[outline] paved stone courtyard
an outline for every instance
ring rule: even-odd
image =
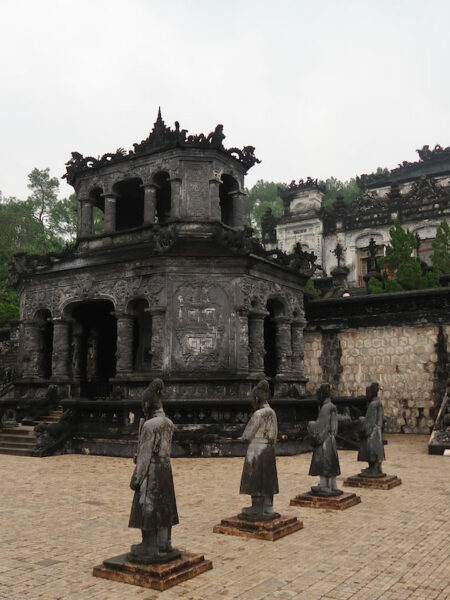
[[[155,600],[259,599],[300,600],[445,600],[450,598],[450,562],[449,558],[450,458],[427,455],[428,436],[410,435],[389,435],[385,471],[400,476],[404,484],[390,491],[345,489],[360,493],[362,503],[343,512],[289,507],[290,497],[309,488],[313,479],[307,475],[311,455],[278,458],[280,491],[274,506],[283,514],[296,515],[304,522],[304,529],[274,543],[214,534],[211,528],[223,518],[233,516],[248,500],[238,494],[243,458],[173,460],[174,477],[181,523],[173,531],[174,544],[203,554],[214,563],[214,569],[163,593],[96,578],[91,575],[93,567],[104,559],[126,551],[131,543],[139,540],[139,531],[127,529],[132,493],[128,486],[133,467],[130,459],[72,455],[40,459],[0,455],[0,598],[11,600],[115,600],[124,599]],[[340,452],[342,478],[359,472],[355,451]]]

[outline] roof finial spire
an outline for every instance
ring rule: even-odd
[[[158,111],[157,122],[161,122],[163,121],[162,119],[161,112],[161,108],[159,105]]]

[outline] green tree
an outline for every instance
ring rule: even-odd
[[[247,195],[244,201],[244,211],[246,223],[249,226],[255,228],[258,234],[261,230],[261,220],[268,207],[270,207],[274,216],[279,217],[283,216],[283,204],[278,192],[278,188],[284,186],[285,184],[264,181],[259,179],[256,184],[250,189],[246,189]]]
[[[14,253],[25,252],[31,254],[44,254],[51,251],[60,251],[74,240],[76,229],[76,198],[75,194],[64,200],[58,200],[59,181],[55,178],[51,178],[49,169],[40,170],[35,168],[29,175],[29,187],[31,194],[27,200],[21,201],[14,198],[5,198],[0,194],[0,326],[7,326],[10,319],[18,315],[18,294],[8,285],[8,265]]]
[[[18,306],[19,301],[18,294],[8,285],[8,264],[14,253],[23,252],[36,253],[36,250],[43,252],[45,248],[41,245],[41,227],[34,217],[33,212],[28,202],[19,201],[14,198],[2,198],[0,205],[0,327],[7,326],[12,317],[17,317],[19,313]]]
[[[321,204],[326,207],[332,205],[337,198],[338,195],[342,195],[345,202],[353,202],[358,195],[361,195],[362,191],[357,184],[355,178],[351,178],[349,181],[343,182],[334,177],[331,177],[326,180],[319,182],[325,186],[325,193]]]
[[[32,192],[28,199],[33,211],[36,220],[43,224],[43,226],[49,225],[51,221],[51,212],[58,201],[59,183],[57,177],[50,177],[50,171],[48,168],[40,170],[36,168],[28,175],[29,182],[28,187]]]
[[[74,240],[76,236],[77,222],[77,201],[76,194],[72,193],[69,197],[62,200],[58,200],[49,211],[49,223],[48,227],[50,235],[57,238],[62,242],[68,243]]]
[[[427,270],[418,257],[413,255],[417,253],[419,241],[415,234],[409,230],[403,228],[398,218],[390,229],[390,240],[386,248],[384,257],[378,259],[379,266],[384,270],[382,284],[373,278],[369,282],[369,291],[373,293],[431,288],[439,286],[439,271],[435,268]]]
[[[438,269],[442,273],[446,274],[450,273],[450,227],[447,221],[443,220],[438,227],[436,232],[436,236],[432,243],[433,252],[431,256],[431,260],[434,267]]]

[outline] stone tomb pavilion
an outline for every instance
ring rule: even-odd
[[[270,379],[281,429],[294,444],[308,417],[316,417],[315,403],[299,417],[306,381],[303,375],[303,287],[314,268],[313,257],[298,250],[296,254],[265,250],[244,225],[244,175],[257,161],[253,147],[225,149],[221,124],[209,135],[189,135],[176,124],[174,130],[166,126],[159,113],[151,134],[127,153],[122,149],[95,159],[73,152],[65,177],[78,194],[78,231],[75,247],[62,254],[42,257],[16,255],[11,274],[20,293],[20,380],[15,383],[16,400],[40,402],[44,413],[47,387],[55,384],[59,403],[74,410],[75,432],[66,451],[124,455],[133,454],[140,412],[139,397],[149,380],[159,376],[165,381],[165,407],[176,425],[175,454],[239,453],[233,443],[218,443],[218,436],[238,437],[252,410],[246,394],[262,376]]]

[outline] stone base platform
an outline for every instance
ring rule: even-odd
[[[338,510],[344,510],[353,506],[361,502],[361,498],[353,493],[345,493],[345,492],[338,496],[331,496],[327,497],[315,495],[310,493],[301,494],[290,500],[290,505],[312,508],[318,508]]]
[[[281,538],[297,531],[303,528],[303,523],[294,517],[281,516],[275,519],[268,521],[250,521],[241,519],[238,516],[226,519],[223,519],[220,524],[214,526],[213,533],[219,533],[259,539],[270,541],[275,541]]]
[[[212,568],[212,562],[204,559],[203,555],[184,552],[180,558],[169,562],[157,564],[141,564],[128,561],[128,554],[124,554],[105,560],[102,565],[95,566],[92,572],[94,576],[162,591],[194,577]]]
[[[344,480],[344,485],[347,486],[364,488],[389,490],[397,486],[401,485],[402,481],[397,476],[393,475],[387,475],[387,474],[383,477],[364,477],[357,475],[349,477]]]

